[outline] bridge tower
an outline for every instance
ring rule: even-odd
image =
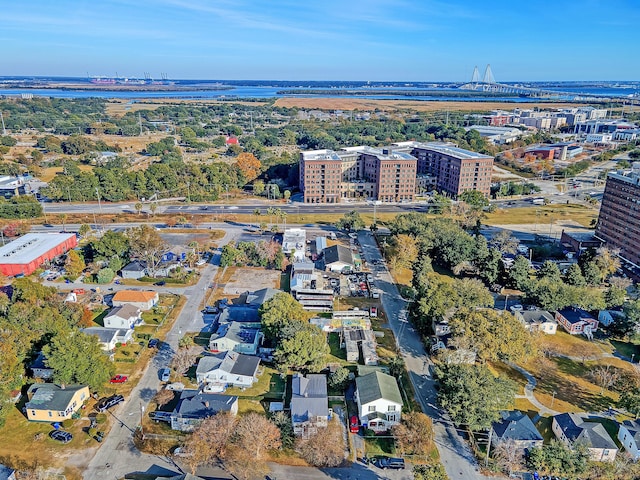
[[[479,76],[479,71],[477,66],[475,66],[473,72],[471,82],[472,87],[474,90],[476,89],[480,79]]]
[[[496,83],[494,78],[492,72],[490,64],[487,64],[484,74],[483,79],[483,83],[488,84],[494,84]]]

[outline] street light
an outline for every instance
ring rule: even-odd
[[[552,393],[552,397],[551,408],[553,407],[556,394],[558,393],[554,390]]]

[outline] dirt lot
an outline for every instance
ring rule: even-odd
[[[281,272],[277,270],[267,270],[260,268],[236,268],[225,285],[223,290],[224,294],[233,295],[237,295],[247,291],[255,291],[264,288],[279,288],[280,282]]]
[[[341,110],[372,110],[376,109],[387,110],[395,110],[408,109],[428,112],[449,110],[450,111],[487,111],[497,109],[510,110],[521,107],[532,108],[549,108],[576,107],[580,104],[554,103],[533,103],[499,102],[473,102],[451,101],[426,101],[404,100],[383,100],[331,97],[329,98],[279,98],[275,103],[275,107],[293,107],[314,109]]]

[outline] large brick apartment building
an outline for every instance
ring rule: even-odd
[[[493,157],[462,149],[447,143],[400,142],[388,147],[376,148],[367,146],[347,147],[338,151],[328,150],[305,151],[300,153],[300,187],[306,203],[337,203],[342,198],[355,198],[374,199],[386,202],[413,201],[416,191],[427,185],[434,185],[437,190],[454,198],[465,190],[476,189],[488,196],[490,192],[491,173],[493,164]]]
[[[595,235],[599,239],[604,241],[607,247],[619,250],[619,254],[622,259],[640,268],[640,162],[635,162],[631,172],[608,173],[607,179]]]

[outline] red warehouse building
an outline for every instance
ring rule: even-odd
[[[6,276],[29,275],[42,265],[56,257],[65,253],[77,246],[77,236],[73,233],[50,233],[52,234],[29,233],[7,244],[0,248],[0,273]]]

